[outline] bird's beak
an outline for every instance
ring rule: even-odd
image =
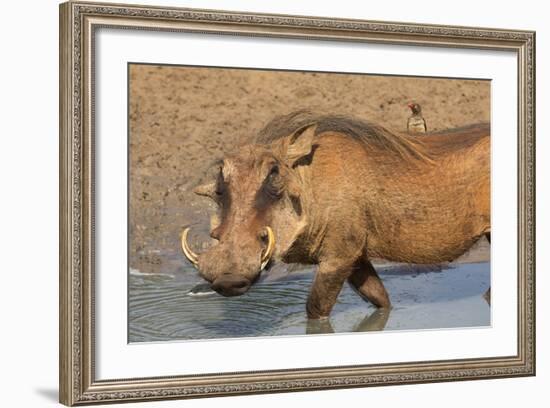
[[[414,103],[409,103],[407,106],[411,109],[412,109],[414,105],[412,104]]]

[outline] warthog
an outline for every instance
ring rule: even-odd
[[[215,291],[227,297],[244,294],[258,278],[262,270],[276,260],[286,263],[317,264],[318,268],[309,295],[306,308],[308,317],[313,319],[328,317],[346,279],[363,298],[380,307],[390,307],[389,296],[369,259],[376,258],[408,263],[429,264],[451,261],[465,252],[483,235],[490,237],[490,128],[487,123],[414,137],[393,133],[377,125],[342,116],[316,115],[302,111],[274,119],[258,135],[256,141],[226,156],[220,164],[216,180],[197,188],[194,192],[214,199],[220,208],[219,223],[210,233],[219,243],[198,256],[187,244],[188,228],[182,233],[182,247],[185,254]]]

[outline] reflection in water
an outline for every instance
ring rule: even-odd
[[[358,332],[373,331],[379,331],[384,330],[388,321],[391,312],[391,308],[384,308],[382,309],[377,309],[371,314],[367,316],[355,327],[354,331]]]
[[[482,296],[489,286],[490,280],[489,263],[463,264],[427,272],[401,271],[394,267],[380,268],[380,275],[391,297],[393,310],[379,310],[356,295],[347,284],[340,295],[329,320],[307,320],[305,306],[313,275],[311,270],[279,274],[271,272],[243,296],[228,298],[223,297],[210,290],[209,286],[191,269],[173,275],[147,274],[132,271],[129,277],[129,341],[133,342],[248,337],[283,335],[296,335],[364,331],[444,328],[486,326],[490,325],[490,307]]]
[[[379,331],[384,330],[384,329],[389,318],[391,309],[389,308],[375,309],[372,313],[366,315],[351,331],[356,332]],[[307,321],[306,334],[322,334],[335,333],[335,332],[329,319],[322,319],[318,320],[310,319]]]
[[[306,334],[321,334],[334,333],[334,330],[331,324],[329,319],[308,319],[306,327]]]

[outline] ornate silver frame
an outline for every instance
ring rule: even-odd
[[[526,376],[535,375],[535,32],[526,31],[321,18],[142,6],[69,2],[60,5],[60,402],[69,405],[113,402],[327,389],[381,385]],[[516,356],[360,366],[329,367],[241,373],[103,380],[96,380],[94,373],[94,294],[93,199],[94,195],[93,160],[94,129],[93,124],[93,50],[95,29],[106,26],[124,29],[137,29],[348,41],[363,41],[387,44],[418,45],[514,51],[517,55],[518,69],[518,205],[518,348]]]

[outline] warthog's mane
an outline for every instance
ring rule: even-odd
[[[375,150],[379,153],[393,152],[400,158],[407,161],[413,161],[432,162],[421,141],[403,135],[395,134],[379,125],[355,118],[343,115],[316,114],[306,110],[301,110],[288,114],[275,117],[260,131],[256,139],[256,143],[263,144],[269,144],[288,136],[309,124],[316,125],[316,136],[326,132],[337,132],[347,136],[361,143],[365,149],[370,151]]]

